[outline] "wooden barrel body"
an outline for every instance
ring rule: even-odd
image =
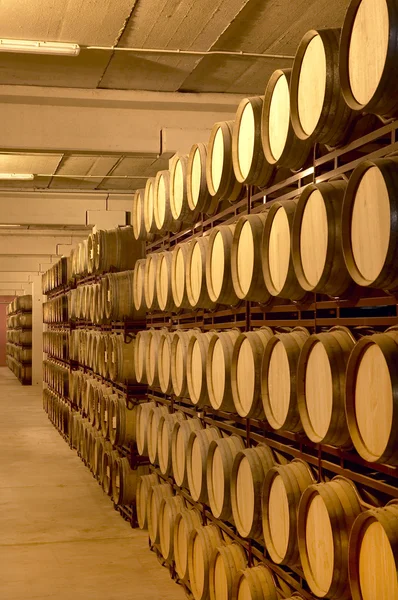
[[[186,583],[189,581],[188,558],[188,542],[191,532],[202,525],[201,515],[197,509],[184,509],[177,514],[175,519],[173,536],[174,540],[174,556],[176,572],[181,580]]]
[[[274,466],[274,458],[271,450],[265,443],[258,446],[241,451],[236,456],[233,464],[231,482],[231,495],[232,511],[236,528],[242,537],[247,538],[261,539],[262,535],[261,500],[261,495],[265,477],[270,469]]]
[[[136,440],[136,422],[137,406],[135,406],[131,409],[128,409],[124,398],[118,397],[117,402],[114,404],[110,413],[111,422],[110,433],[110,441],[115,446],[121,446],[128,445]]]
[[[173,219],[180,223],[190,223],[194,221],[192,212],[188,203],[187,188],[187,178],[188,156],[186,155],[177,154],[171,159],[170,170],[170,207]]]
[[[163,330],[157,329],[150,329],[149,332],[148,341],[146,346],[145,365],[146,378],[149,386],[154,387],[159,387],[159,374],[158,370],[159,362],[160,341]]]
[[[207,146],[202,143],[197,143],[192,146],[189,154],[187,166],[187,198],[193,221],[198,218],[201,213],[210,214],[214,214],[218,206],[218,202],[213,199],[209,192],[206,176],[207,152]]]
[[[137,449],[139,454],[143,456],[148,456],[148,424],[150,411],[156,406],[154,402],[148,402],[137,405],[136,426],[136,435]]]
[[[152,464],[158,464],[159,460],[158,455],[158,435],[159,425],[161,417],[169,414],[167,406],[160,406],[150,409],[148,417],[148,429],[147,433],[148,453],[149,459]]]
[[[193,239],[190,245],[186,268],[186,287],[188,300],[191,307],[196,308],[213,308],[217,305],[210,298],[206,282],[206,259],[209,247],[209,236],[197,237]]]
[[[255,567],[245,569],[240,572],[236,578],[233,591],[233,598],[237,600],[278,600],[279,596],[276,585],[275,585],[273,573],[270,568],[262,564]]]
[[[150,488],[154,485],[159,484],[159,476],[155,473],[151,473],[153,474],[143,475],[138,478],[136,492],[136,502],[137,518],[138,524],[140,529],[146,529],[148,525],[147,520],[147,500]]]
[[[171,345],[171,376],[174,394],[178,397],[187,397],[187,352],[189,340],[193,333],[192,330],[176,330],[174,333]]]
[[[214,440],[210,443],[207,458],[206,475],[209,504],[214,517],[231,522],[232,518],[231,493],[231,479],[233,463],[236,456],[245,447],[242,438],[234,435],[227,437]]]
[[[206,167],[206,176],[208,188],[211,195],[216,200],[234,202],[239,199],[242,191],[242,183],[237,181],[233,170],[232,155],[232,143],[233,121],[222,121],[214,124],[210,136],[208,147]]]
[[[155,178],[150,176],[147,180],[144,193],[144,220],[145,230],[147,234],[154,233],[156,232],[156,225],[154,217],[154,188]]]
[[[234,346],[239,336],[239,330],[235,329],[214,334],[210,340],[206,363],[206,376],[208,393],[211,406],[217,410],[221,410],[229,412],[235,412],[235,407],[232,395],[232,370]]]
[[[157,287],[156,286],[157,282],[156,275],[158,267],[158,262],[162,253],[154,253],[147,256],[145,267],[144,280],[144,291],[145,303],[148,310],[151,311],[159,310],[157,291]]]
[[[262,265],[265,284],[270,294],[273,296],[295,300],[300,300],[305,297],[306,292],[300,285],[294,272],[291,248],[291,235],[294,217],[298,200],[288,200],[284,202],[275,202],[269,210],[265,224],[262,243]]]
[[[311,485],[304,492],[300,501],[298,513],[298,542],[301,562],[305,577],[312,592],[317,596],[330,598],[332,600],[344,600],[351,597],[348,579],[348,545],[349,537],[354,521],[361,511],[360,501],[353,483],[341,477],[336,477],[330,482]]]
[[[156,285],[157,303],[161,311],[169,311],[174,310],[175,307],[172,292],[172,252],[165,252],[160,254],[156,267]]]
[[[140,383],[147,383],[146,362],[147,350],[151,333],[150,331],[142,330],[136,335],[135,342],[134,367],[137,381]]]
[[[261,398],[261,369],[264,351],[268,341],[272,338],[273,334],[272,330],[266,326],[256,330],[240,334],[236,340],[233,349],[231,375],[232,393],[233,401],[236,411],[240,416],[248,418],[260,418],[264,416],[263,406]]]
[[[208,498],[206,473],[207,467],[207,459],[210,443],[214,440],[221,438],[220,431],[215,427],[207,427],[209,428],[196,430],[192,431],[189,438],[186,454],[186,464],[188,484],[192,498],[196,501],[201,502],[206,502]]]
[[[262,147],[261,134],[261,120],[263,105],[263,97],[259,96],[244,98],[239,104],[233,127],[232,146],[232,157],[234,173],[238,182],[248,185],[254,185],[262,187],[268,183],[272,176],[274,171],[273,167],[265,158]]]
[[[349,181],[344,199],[342,215],[342,231],[344,256],[349,273],[358,285],[393,290],[398,288],[398,271],[396,267],[398,258],[398,243],[397,232],[398,204],[396,191],[398,182],[397,170],[398,158],[387,158],[363,162],[354,171]]]
[[[299,283],[303,289],[336,297],[343,295],[353,283],[345,264],[342,247],[342,222],[341,218],[344,195],[347,185],[344,181],[333,181],[307,186],[298,199],[292,227],[292,255],[294,269]]]
[[[161,502],[159,512],[159,529],[160,547],[162,555],[165,560],[174,560],[174,528],[176,517],[185,507],[185,502],[181,495],[163,498]]]
[[[366,511],[359,515],[355,521],[351,532],[349,544],[349,574],[351,591],[353,600],[366,600],[374,597],[380,600],[398,600],[398,505],[393,502],[384,507]]]
[[[302,427],[298,408],[296,375],[299,358],[302,347],[309,336],[309,332],[304,328],[299,327],[294,329],[289,333],[276,333],[267,343],[264,351],[261,370],[261,393],[264,411],[267,421],[274,430],[302,431]]]
[[[135,349],[135,339],[130,339],[130,342],[125,342],[122,335],[114,335],[112,338],[112,348],[110,360],[108,355],[109,371],[110,377],[114,382],[127,383],[136,383],[136,376],[134,367]]]
[[[235,292],[232,281],[231,262],[232,248],[235,225],[225,225],[214,228],[209,237],[206,259],[206,286],[211,301],[217,304],[235,305],[240,301]]]
[[[146,240],[151,241],[154,235],[147,232],[145,226],[145,212],[144,208],[145,202],[145,189],[139,189],[134,192],[132,204],[132,224],[134,236],[136,240]]]
[[[270,300],[271,296],[265,286],[262,268],[262,259],[261,254],[258,250],[262,243],[263,234],[266,220],[266,213],[259,213],[240,217],[237,222],[235,227],[231,259],[232,280],[235,292],[239,299],[266,303]]]
[[[172,252],[172,264],[171,287],[174,304],[177,309],[190,308],[191,306],[188,298],[186,281],[189,255],[190,243],[185,243],[187,242],[176,245]]]
[[[174,412],[176,413],[162,415],[159,421],[157,446],[158,452],[159,465],[161,473],[166,476],[170,475],[172,471],[172,433],[176,422],[185,420],[185,414],[181,412]]]
[[[398,331],[394,328],[385,332],[362,338],[355,346],[348,360],[345,396],[347,421],[352,440],[358,453],[368,462],[377,462],[398,465],[398,408],[395,400],[398,382],[397,375],[398,345]]]
[[[214,552],[210,563],[209,580],[210,600],[232,600],[233,586],[236,578],[241,570],[247,568],[247,561],[246,554],[241,545],[236,542],[225,546],[220,546]]]
[[[302,348],[299,359],[297,373],[298,406],[302,425],[308,437],[314,442],[342,446],[347,445],[350,440],[344,408],[344,403],[347,362],[355,341],[348,329],[341,327],[334,327],[326,333],[314,334],[307,339]]]
[[[189,439],[192,431],[197,431],[203,429],[202,423],[197,417],[177,421],[174,425],[172,435],[171,451],[172,455],[172,463],[173,475],[176,482],[180,487],[188,487],[187,462],[187,452]]]
[[[139,259],[136,263],[133,276],[133,301],[135,309],[139,311],[146,311],[144,284],[145,284],[145,273],[146,259]]]
[[[113,500],[116,505],[130,505],[136,501],[136,495],[137,483],[140,476],[141,476],[149,473],[149,467],[141,466],[136,469],[131,468],[127,457],[116,459],[114,462],[112,470],[112,488]]]
[[[271,76],[266,86],[262,113],[261,132],[263,149],[267,162],[271,165],[275,165],[295,170],[300,169],[306,161],[310,151],[310,142],[306,140],[301,140],[295,133],[291,123],[290,114],[290,93],[289,88],[291,77],[291,69],[277,69]]]
[[[171,353],[173,334],[166,331],[162,330],[160,335],[158,355],[158,370],[159,384],[160,388],[164,394],[169,394],[172,392],[171,365]]]
[[[160,483],[152,486],[149,490],[147,500],[147,517],[149,537],[151,544],[158,544],[160,541],[159,516],[161,503],[164,498],[169,498],[173,497],[173,487],[168,483]]]
[[[263,534],[266,547],[271,558],[275,563],[293,566],[299,563],[299,553],[297,539],[297,512],[301,496],[306,488],[314,483],[314,479],[308,464],[300,460],[293,460],[292,462],[282,466],[276,465],[266,474],[262,494],[262,506]]]
[[[163,170],[158,172],[155,178],[154,187],[154,219],[156,226],[157,232],[162,234],[170,230],[175,231],[178,227],[178,223],[175,222],[172,214],[170,200],[170,172],[167,170]]]
[[[209,587],[210,583],[209,574],[211,559],[215,550],[224,544],[219,528],[215,525],[208,525],[199,527],[191,531],[188,542],[188,565],[190,585],[193,596],[195,600],[207,600],[209,597]]]
[[[309,30],[303,37],[297,50],[292,70],[290,90],[291,98],[291,116],[292,124],[297,136],[301,139],[315,141],[334,146],[343,142],[347,136],[352,119],[353,113],[346,103],[342,94],[339,73],[339,47],[340,29]]]
[[[206,372],[206,365],[210,342],[212,338],[218,334],[212,331],[204,333],[197,331],[191,336],[188,344],[187,355],[187,382],[188,392],[191,402],[196,406],[200,408],[206,406],[210,406],[210,402],[208,394]]]
[[[354,110],[364,111],[381,115],[391,116],[395,115],[398,109],[398,85],[395,75],[395,67],[398,51],[394,34],[397,25],[398,13],[396,3],[388,0],[352,0],[347,10],[341,35],[339,64],[342,89],[346,103]]]

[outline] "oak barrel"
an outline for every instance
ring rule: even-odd
[[[188,560],[188,542],[191,532],[202,525],[201,515],[197,509],[193,508],[192,510],[184,509],[176,515],[173,534],[174,542],[174,556],[176,572],[181,580],[186,583],[189,581]]]
[[[141,310],[146,311],[145,296],[144,288],[145,282],[145,273],[146,259],[141,259],[136,262],[134,270],[133,279],[133,300],[135,309],[141,311]]]
[[[150,329],[148,338],[147,339],[145,359],[145,367],[146,379],[149,386],[154,387],[159,387],[159,374],[158,370],[159,364],[160,338],[164,330],[160,329]]]
[[[206,173],[207,185],[210,193],[214,200],[234,202],[238,200],[242,191],[242,183],[237,181],[233,170],[232,157],[232,145],[233,121],[223,121],[214,124],[209,138],[206,166]]]
[[[168,483],[160,483],[162,484],[157,484],[150,487],[147,498],[147,519],[149,536],[151,544],[158,544],[160,540],[159,516],[161,503],[164,498],[169,498],[173,497],[173,487]]]
[[[164,394],[169,394],[172,392],[171,367],[171,346],[174,333],[170,333],[163,329],[160,336],[158,355],[158,370],[159,384],[160,388]]]
[[[145,303],[148,310],[151,311],[159,310],[158,298],[157,293],[157,281],[156,277],[158,266],[158,262],[160,258],[162,253],[154,253],[148,255],[146,259],[144,278],[144,291]]]
[[[302,425],[307,435],[312,442],[341,446],[348,445],[350,438],[345,416],[344,403],[346,375],[346,369],[350,353],[354,346],[355,340],[349,330],[344,327],[336,326],[325,333],[313,334],[307,339],[302,348],[299,359],[297,370],[297,387],[299,412]]]
[[[160,548],[162,555],[165,560],[174,560],[174,529],[176,517],[185,507],[185,502],[182,496],[165,497],[161,502],[159,512],[159,528]]]
[[[145,228],[147,235],[156,232],[156,225],[154,217],[154,188],[155,178],[150,176],[147,180],[144,193],[144,220]]]
[[[348,545],[350,533],[355,520],[361,511],[361,506],[355,486],[352,482],[341,477],[335,477],[331,482],[310,485],[304,492],[301,498],[298,511],[298,542],[301,562],[305,577],[312,592],[317,596],[330,598],[332,600],[347,600],[351,597],[348,579]]]
[[[198,502],[206,502],[208,498],[206,473],[207,469],[207,458],[210,445],[212,441],[221,438],[220,431],[215,427],[208,427],[205,429],[198,429],[191,431],[186,451],[186,461],[187,477],[190,493],[193,499]]]
[[[174,302],[172,292],[172,252],[165,252],[160,254],[156,267],[156,285],[157,303],[161,311],[169,311],[174,310]]]
[[[130,505],[136,501],[136,495],[137,483],[140,476],[148,474],[149,468],[145,466],[140,466],[136,469],[131,468],[127,457],[116,459],[112,468],[112,488],[113,500],[116,505]]]
[[[187,451],[189,439],[192,431],[195,431],[203,429],[202,423],[198,418],[194,417],[185,420],[177,421],[174,425],[172,433],[171,449],[172,457],[172,463],[173,475],[176,482],[180,487],[188,487],[187,462]]]
[[[352,110],[348,107],[342,94],[339,73],[339,47],[340,29],[309,30],[302,39],[297,50],[293,64],[290,87],[291,105],[291,121],[296,134],[301,139],[315,141],[334,146],[341,144],[346,139],[353,116]]]
[[[174,333],[171,345],[171,376],[174,394],[178,397],[186,397],[188,389],[187,386],[187,352],[189,340],[193,333],[193,330],[176,330]]]
[[[211,338],[217,335],[213,330],[202,334],[200,331],[195,331],[190,338],[188,345],[186,366],[187,370],[187,382],[188,392],[191,402],[196,406],[200,408],[206,406],[210,406],[210,402],[208,394],[206,374],[206,363]]]
[[[171,159],[170,166],[170,207],[172,216],[175,221],[190,223],[193,222],[193,214],[188,203],[187,188],[187,177],[188,155],[177,154]]]
[[[158,464],[159,460],[158,453],[158,435],[159,425],[161,417],[169,414],[167,406],[156,406],[158,407],[151,408],[148,415],[147,428],[147,435],[148,453],[149,459],[152,464]]]
[[[152,241],[153,235],[148,233],[145,228],[145,214],[144,210],[145,200],[145,189],[139,189],[134,192],[132,204],[132,224],[134,236],[136,240],[145,240]]]
[[[212,524],[199,527],[191,531],[188,541],[188,562],[189,578],[192,594],[195,600],[207,600],[209,597],[209,588],[210,584],[209,573],[211,559],[215,550],[224,544],[219,528]]]
[[[154,219],[156,226],[157,232],[162,234],[171,230],[175,231],[178,226],[174,220],[171,209],[170,200],[170,172],[167,170],[162,170],[157,173],[154,184]]]
[[[188,300],[191,307],[196,308],[214,308],[217,304],[210,299],[206,281],[206,259],[209,247],[209,236],[197,237],[192,240],[189,249],[186,266],[186,288]]]
[[[174,428],[176,422],[185,420],[185,414],[179,411],[174,413],[162,415],[159,421],[158,432],[158,440],[157,442],[159,465],[161,473],[166,476],[170,475],[172,471],[172,435]]]
[[[273,573],[270,568],[262,564],[260,565],[242,570],[238,575],[235,580],[233,591],[233,596],[234,600],[279,600],[279,596],[276,585],[275,585]]]
[[[207,352],[206,367],[206,375],[207,387],[210,403],[214,409],[229,412],[235,412],[235,407],[232,395],[232,370],[234,346],[240,334],[239,329],[233,329],[215,334],[211,336]]]
[[[232,139],[232,157],[234,173],[238,182],[248,185],[255,185],[263,188],[269,181],[273,174],[274,168],[265,158],[262,147],[261,134],[261,119],[263,107],[263,97],[259,96],[244,98],[240,103],[234,121]]]
[[[149,415],[152,409],[156,406],[154,402],[145,402],[147,403],[142,403],[137,406],[136,423],[136,435],[137,449],[139,454],[144,456],[148,456],[148,425]]]
[[[159,484],[159,478],[156,473],[152,473],[148,475],[144,475],[140,476],[137,482],[136,497],[136,504],[137,518],[138,524],[140,529],[147,529],[147,498],[149,493],[149,489],[154,485]]]
[[[300,169],[305,163],[311,148],[309,141],[299,139],[293,129],[290,117],[290,93],[289,88],[291,77],[291,69],[277,69],[271,76],[266,86],[262,113],[261,132],[263,150],[267,161],[271,165],[275,165],[295,170]]]
[[[172,266],[171,285],[173,300],[177,309],[190,308],[191,306],[188,298],[186,281],[189,255],[190,243],[185,243],[187,242],[176,245],[172,252]]]
[[[235,225],[223,225],[212,229],[209,240],[206,257],[206,284],[208,293],[211,301],[217,304],[236,305],[239,301],[234,289],[232,281],[231,260],[233,237]]]
[[[207,146],[203,143],[197,143],[192,146],[189,154],[187,168],[187,198],[189,207],[191,211],[193,221],[198,218],[201,213],[209,214],[213,214],[217,209],[219,202],[213,199],[209,192],[206,176],[207,150]]]
[[[147,350],[149,343],[149,339],[152,334],[151,330],[143,330],[138,332],[135,338],[134,366],[136,378],[139,383],[147,383],[146,362]]]
[[[209,577],[209,582],[210,600],[232,600],[233,586],[236,578],[241,570],[247,568],[247,560],[245,552],[240,544],[235,542],[227,545],[218,547],[213,553],[210,564]]]

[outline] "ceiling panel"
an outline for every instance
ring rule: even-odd
[[[28,154],[0,154],[0,173],[18,173],[49,174],[54,173],[62,158],[62,154],[37,154],[32,153]]]
[[[0,5],[1,35],[5,38],[27,39],[36,40],[74,42],[83,45],[113,45],[117,39],[125,21],[129,16],[136,0],[1,0]]]
[[[138,158],[131,158],[129,157],[122,160],[112,172],[112,176],[120,175],[121,176],[140,176],[140,179],[106,179],[99,185],[97,189],[124,189],[129,190],[138,189],[145,186],[146,180],[147,177],[156,175],[158,170],[167,169],[169,164],[168,159]]]
[[[75,189],[94,189],[102,182],[102,177],[83,179],[70,179],[67,175],[100,175],[102,176],[108,174],[111,169],[116,165],[120,158],[116,156],[70,156],[63,159],[57,170],[57,175],[66,175],[62,177],[53,178],[51,182],[50,188],[65,188],[72,187]]]

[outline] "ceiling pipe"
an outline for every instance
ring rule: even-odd
[[[90,50],[104,51],[127,52],[139,54],[155,54],[178,55],[201,56],[209,56],[213,55],[257,58],[270,59],[280,59],[293,60],[295,56],[287,55],[269,54],[238,51],[215,50],[203,51],[172,49],[139,48],[137,48],[110,46],[81,46],[81,49]]]

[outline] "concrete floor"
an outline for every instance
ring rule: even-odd
[[[159,564],[154,554],[148,550],[147,532],[132,529],[119,515],[87,469],[50,423],[42,408],[41,390],[35,387],[23,386],[6,367],[0,367],[0,598],[7,600],[151,600],[181,600],[186,597],[181,587],[170,579],[168,571]]]

